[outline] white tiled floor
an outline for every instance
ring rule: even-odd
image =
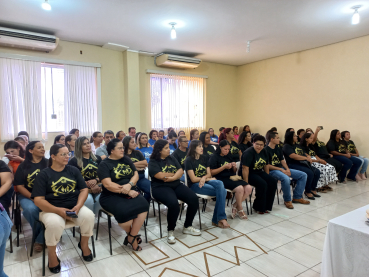
[[[101,277],[108,276],[152,277],[215,276],[219,277],[238,276],[270,276],[275,277],[280,276],[319,277],[320,273],[322,252],[327,223],[331,219],[368,204],[369,192],[369,180],[357,183],[351,182],[344,184],[332,185],[334,191],[327,193],[321,193],[322,197],[311,202],[309,206],[295,204],[295,209],[289,210],[284,207],[281,195],[279,206],[276,200],[271,214],[261,215],[254,214],[249,216],[249,220],[228,219],[232,229],[224,230],[210,226],[214,203],[209,203],[205,213],[201,213],[202,233],[201,237],[191,237],[181,233],[186,212],[177,224],[176,235],[180,241],[173,245],[169,245],[164,238],[160,239],[159,221],[157,207],[155,218],[151,207],[147,232],[149,243],[142,242],[143,251],[134,253],[130,247],[122,246],[125,235],[113,218],[112,239],[113,256],[110,255],[107,221],[102,219],[100,223],[99,240],[95,242],[97,256],[92,263],[87,263],[82,260],[77,246],[79,237],[74,238],[70,229],[66,230],[57,251],[62,263],[62,272],[56,276],[68,277]],[[37,253],[30,257],[30,251],[32,230],[23,217],[23,232],[20,237],[20,246],[16,248],[16,232],[13,228],[13,254],[9,253],[9,243],[8,243],[4,261],[4,271],[11,277],[41,276],[42,254]],[[163,236],[166,236],[166,208],[161,206]],[[193,225],[199,229],[199,220],[197,214]],[[46,268],[46,276],[50,276],[50,272]],[[145,236],[142,228],[141,235]],[[231,212],[227,206],[226,211]]]

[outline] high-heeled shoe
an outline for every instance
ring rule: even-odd
[[[315,200],[315,198],[314,197],[310,197],[307,195],[308,194],[304,192],[304,193],[307,198],[311,200]]]
[[[137,238],[139,238],[141,235],[132,236],[129,232],[128,236],[133,237],[133,238],[132,242],[129,242],[128,239],[124,241],[124,245],[127,246],[129,244],[131,245],[133,250],[136,251],[141,251],[142,249],[138,244],[136,248],[136,250],[133,246],[133,244]]]
[[[125,244],[123,245],[127,245],[129,243],[128,240],[128,236],[126,236],[123,243]],[[141,244],[142,243],[142,239],[139,237],[137,240],[138,244]],[[142,235],[137,235],[140,236]]]
[[[90,251],[91,253],[89,255],[85,256],[83,254],[83,249],[82,251],[81,246],[79,242],[78,245],[78,246],[81,250],[82,254],[81,254],[84,260],[88,262],[92,261],[93,259],[92,251]]]
[[[321,197],[321,196],[313,192],[310,193],[312,193],[314,197],[319,197],[317,198]]]
[[[59,259],[57,256],[57,259],[59,263],[57,266],[51,268],[50,269],[49,264],[48,262],[48,267],[51,273],[52,272],[54,274],[60,273],[61,269],[61,264]]]

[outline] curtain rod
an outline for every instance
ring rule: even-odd
[[[200,75],[184,73],[180,73],[168,71],[166,71],[154,70],[148,69],[147,68],[146,73],[153,74],[161,74],[170,75],[187,76],[192,77],[203,78],[207,79],[209,77],[205,75]]]

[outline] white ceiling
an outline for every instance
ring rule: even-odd
[[[338,42],[369,34],[369,1],[313,0],[154,0],[49,0],[53,10],[47,12],[41,8],[42,0],[0,0],[0,26],[54,34],[62,40],[91,44],[101,46],[108,42],[126,45],[131,49],[157,53],[166,52],[182,54],[197,57],[207,61],[233,65],[239,65]],[[184,22],[184,26],[177,29],[177,40],[170,39],[170,26],[163,23],[171,20]],[[351,18],[353,11],[349,8],[359,4],[364,5],[360,10],[361,21],[359,25],[351,25]],[[250,53],[246,53],[247,40],[252,40]]]

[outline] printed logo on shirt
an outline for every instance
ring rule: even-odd
[[[166,166],[162,168],[162,172],[165,173],[175,173],[177,172],[177,168],[173,165],[168,165],[170,166]]]
[[[347,146],[348,151],[351,153],[356,153],[355,149],[356,149],[355,145],[353,143],[349,143]]]
[[[197,177],[201,177],[206,175],[207,174],[207,170],[205,166],[204,168],[204,166],[200,164],[196,170],[195,171],[195,176]]]
[[[318,147],[322,147],[325,146],[325,143],[321,141],[318,140],[316,143],[317,143]]]
[[[222,163],[221,166],[227,165],[228,163],[226,160],[223,165]]]
[[[186,155],[185,157],[181,159],[181,165],[183,165],[186,159]]]
[[[65,177],[61,177],[57,182],[52,182],[52,186],[51,186],[53,193],[54,191],[54,196],[58,196],[62,194],[66,194],[70,193],[75,192],[76,185],[76,181],[69,179]]]
[[[338,148],[338,152],[343,153],[347,152],[346,151],[346,147],[344,146],[346,145],[340,144]]]
[[[211,155],[215,154],[213,152],[209,151],[207,151],[207,154],[211,156]]]
[[[40,171],[40,169],[36,169],[32,174],[28,174],[27,177],[27,186],[30,188],[32,188],[34,184],[34,182],[36,178],[36,177]]]
[[[295,149],[295,153],[299,155],[303,155],[303,150],[300,148],[296,147]]]
[[[97,178],[97,166],[93,165],[95,164],[87,164],[86,167],[82,168],[81,173],[84,178],[92,179]]]
[[[259,170],[263,169],[266,164],[266,161],[264,159],[260,158],[259,159],[254,165],[254,169],[253,167],[254,170]]]
[[[311,150],[310,149],[308,154],[313,157],[315,157],[316,153],[315,155],[315,151]]]
[[[113,168],[113,172],[115,173],[115,177],[116,179],[120,179],[125,176],[131,175],[132,174],[132,170],[130,166],[125,164],[118,164],[117,167]]]
[[[230,154],[237,154],[239,152],[239,148],[235,147],[236,146],[231,146],[230,152],[232,153]]]
[[[131,157],[132,162],[135,162],[133,163],[138,162],[140,161],[136,158]]]
[[[281,163],[277,155],[274,153],[271,160],[273,166],[277,166],[278,165]]]

